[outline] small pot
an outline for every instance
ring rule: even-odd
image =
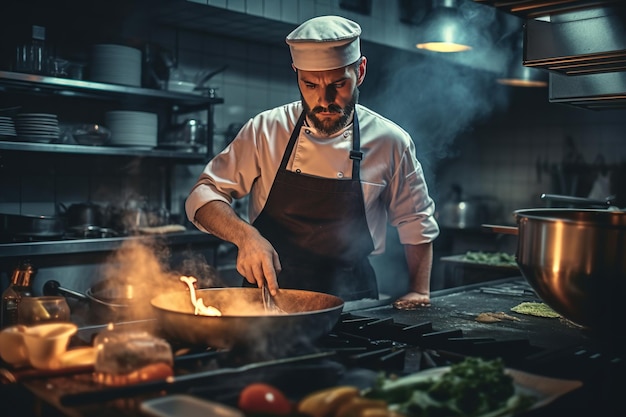
[[[159,143],[159,146],[165,147],[186,148],[199,148],[207,145],[208,133],[208,127],[200,121],[195,119],[189,119],[181,124],[174,126],[166,131]]]
[[[49,295],[61,295],[88,302],[89,313],[94,321],[103,322],[112,322],[142,319],[151,316],[149,291],[146,291],[145,286],[119,283],[111,283],[107,281],[102,281],[95,284],[84,293],[62,287],[59,282],[52,280],[45,283],[43,289],[44,294]]]
[[[441,227],[452,229],[460,229],[479,228],[483,223],[495,221],[499,221],[501,206],[497,199],[487,196],[478,196],[464,197],[460,186],[454,185],[451,190],[448,200],[444,202],[437,214],[437,221]]]
[[[99,205],[89,202],[83,203],[71,204],[68,209],[63,203],[59,204],[61,215],[66,218],[66,227],[69,229],[83,229],[90,226],[103,226],[103,210]]]

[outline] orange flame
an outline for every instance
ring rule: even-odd
[[[190,292],[190,298],[193,305],[195,309],[194,314],[196,315],[211,316],[223,316],[220,310],[212,306],[206,306],[204,303],[202,298],[197,298],[195,288],[193,284],[198,281],[195,277],[187,276],[181,276],[180,280],[184,282],[188,285]]]

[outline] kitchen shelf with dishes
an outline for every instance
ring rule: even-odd
[[[123,164],[125,158],[137,158],[151,162],[141,165],[146,169],[157,169],[163,190],[160,197],[163,209],[171,210],[172,202],[171,177],[174,164],[203,164],[212,155],[213,106],[225,102],[222,98],[207,94],[171,91],[128,85],[5,71],[0,71],[0,89],[3,93],[2,111],[0,111],[0,158],[17,162],[1,165],[7,173],[21,172],[22,161],[37,153],[56,160],[53,154],[57,154],[60,165],[67,161],[71,164],[83,159],[110,157],[119,160]],[[169,247],[182,247],[192,244],[199,248],[217,248],[221,241],[197,230],[181,228],[175,232],[162,233],[157,236],[153,234],[115,234],[111,236],[61,236],[50,240],[20,236],[0,240],[0,263],[13,259],[29,257],[68,256],[115,251],[124,242],[131,240],[145,241],[156,238],[163,240]],[[176,144],[162,143],[158,140],[178,118],[194,112],[207,112],[206,143],[199,142],[187,147]],[[98,114],[93,120],[102,119],[104,125],[76,123],[74,120]],[[94,126],[108,134],[107,139],[101,140]],[[78,129],[88,129],[82,133],[86,141],[79,141]],[[119,134],[115,142],[112,127],[117,127]],[[68,159],[62,159],[61,155],[68,155]]]
[[[172,121],[176,116],[199,111],[207,111],[208,115],[206,136],[208,140],[213,134],[212,106],[223,103],[224,99],[210,95],[205,95],[123,85],[6,71],[0,71],[0,90],[9,93],[32,95],[41,95],[58,98],[75,98],[99,101],[118,101],[131,100],[145,102],[145,107],[156,104],[169,106],[167,117]],[[14,136],[5,134],[0,137],[0,150],[26,152],[44,152],[95,155],[128,156],[173,159],[181,161],[205,161],[212,151],[209,146],[211,141],[204,147],[191,146],[185,147],[158,143],[157,146],[132,146],[143,145],[144,133],[131,130],[145,125],[146,121],[140,118],[152,114],[143,112],[127,111],[107,112],[106,118],[112,123],[118,123],[121,129],[128,129],[129,136],[134,135],[135,139],[128,138],[117,144],[95,142],[86,144],[65,142],[61,136],[48,141],[42,135],[36,140],[25,137],[18,132]],[[42,117],[51,115],[36,113],[22,114],[29,117],[29,126],[40,129],[49,122]],[[7,124],[12,121],[7,117],[1,121]]]

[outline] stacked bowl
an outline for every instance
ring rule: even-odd
[[[100,44],[92,46],[90,66],[90,79],[94,81],[108,83],[140,87],[141,85],[141,67],[142,55],[141,50],[121,45],[109,44]]]
[[[157,114],[145,112],[120,110],[118,111],[110,111],[105,114],[105,124],[111,132],[110,145],[125,146],[147,148],[153,148],[157,146],[158,119]]]

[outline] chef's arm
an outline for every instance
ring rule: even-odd
[[[430,296],[430,282],[432,269],[433,255],[433,244],[431,242],[415,245],[405,244],[404,248],[408,269],[410,279],[408,293],[400,298],[414,300],[422,302],[429,302]]]
[[[206,204],[196,211],[195,220],[199,223],[210,233],[221,239],[232,243],[238,247],[237,270],[247,281],[260,287],[263,282],[267,281],[269,290],[274,296],[278,287],[276,277],[281,268],[278,255],[269,241],[262,237],[258,230],[250,224],[239,217],[232,207],[225,202],[216,200]]]

